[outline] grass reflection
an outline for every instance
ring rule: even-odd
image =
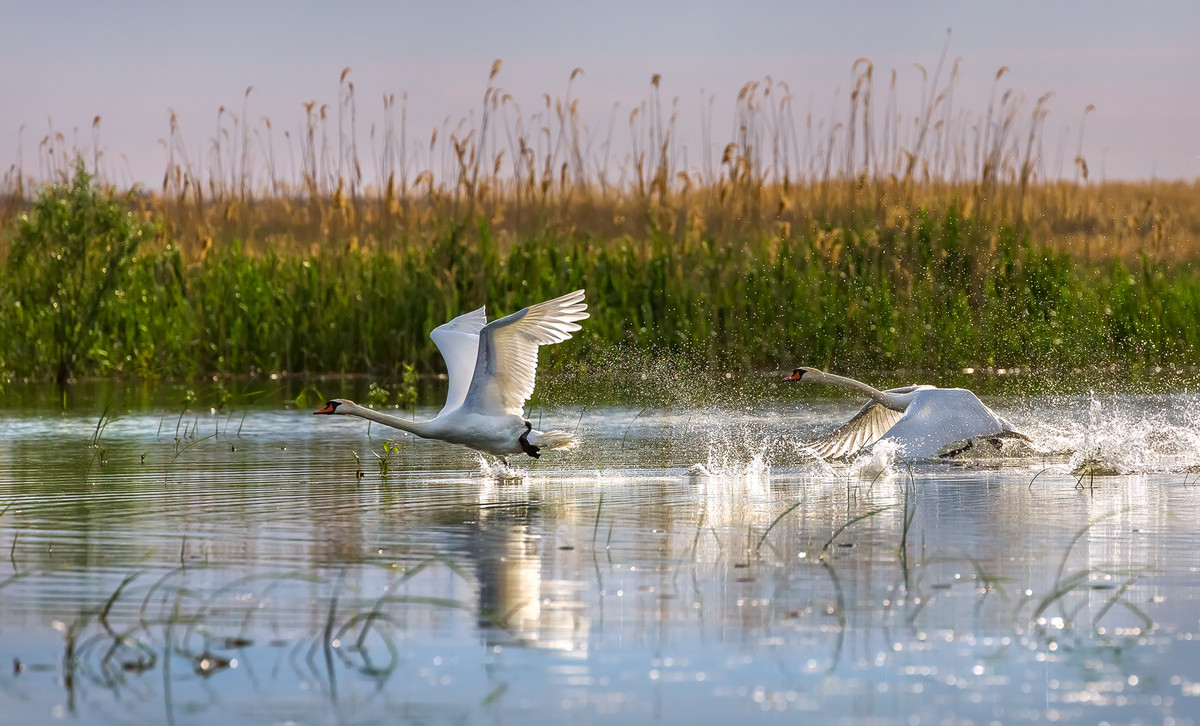
[[[250,675],[254,663],[273,651],[285,651],[297,679],[319,689],[336,706],[339,673],[351,674],[383,685],[403,662],[400,641],[411,634],[405,611],[476,613],[477,604],[452,598],[400,593],[405,584],[438,567],[459,577],[457,565],[437,557],[400,570],[371,563],[348,565],[330,574],[299,571],[267,573],[235,578],[209,590],[202,584],[224,573],[215,568],[177,567],[149,580],[154,573],[145,570],[128,573],[103,601],[80,608],[71,621],[54,620],[53,626],[62,635],[59,669],[68,711],[73,714],[88,689],[104,689],[116,700],[144,698],[152,683],[147,677],[161,670],[167,720],[173,721],[171,689],[204,680]],[[349,582],[353,570],[387,573],[381,593],[368,595]],[[307,603],[310,616],[324,611],[324,620],[307,617],[308,625],[298,630],[297,586],[310,586],[317,597]],[[28,574],[13,575],[4,585]],[[17,674],[25,667],[17,658]],[[36,573],[43,577],[54,577],[56,573]],[[281,631],[291,634],[268,637]]]

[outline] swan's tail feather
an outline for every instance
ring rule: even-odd
[[[540,450],[562,450],[574,448],[580,444],[580,439],[573,434],[565,431],[553,430],[544,432],[534,431],[529,432],[528,441]]]

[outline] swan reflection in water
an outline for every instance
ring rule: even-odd
[[[544,549],[554,545],[535,533],[540,518],[538,502],[530,499],[527,486],[486,481],[481,485],[478,509],[458,526],[466,541],[459,551],[473,564],[478,586],[478,624],[483,638],[490,644],[534,647],[586,655],[589,623],[581,596],[585,584],[558,571],[570,565]]]

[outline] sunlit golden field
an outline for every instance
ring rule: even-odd
[[[172,240],[193,256],[213,244],[239,240],[252,249],[307,250],[313,245],[385,248],[413,243],[449,224],[465,224],[467,236],[483,220],[500,243],[550,230],[605,240],[666,235],[685,246],[699,241],[796,234],[831,228],[895,227],[917,210],[939,212],[953,203],[963,214],[1028,230],[1036,241],[1089,261],[1144,253],[1163,261],[1189,260],[1196,254],[1200,204],[1196,183],[1096,181],[1080,151],[1088,109],[1082,109],[1077,138],[1044,138],[1047,97],[1032,102],[1003,85],[1006,68],[998,72],[987,109],[954,109],[957,69],[921,96],[933,99],[913,118],[881,112],[897,108],[895,72],[887,89],[878,89],[873,66],[865,59],[856,64],[857,82],[845,108],[831,109],[828,119],[798,118],[788,86],[768,80],[745,84],[732,110],[738,126],[733,139],[679,139],[680,98],[667,104],[654,77],[644,102],[602,132],[586,127],[579,114],[580,98],[544,96],[534,113],[526,113],[494,83],[500,64],[495,64],[478,114],[430,131],[424,145],[406,135],[404,99],[383,98],[386,123],[361,140],[353,124],[358,103],[346,68],[337,106],[306,104],[307,125],[280,132],[267,117],[250,124],[229,108],[219,109],[220,130],[200,158],[194,158],[174,116],[165,140],[166,159],[160,188],[138,189],[138,205],[169,223]],[[67,180],[78,156],[101,178],[120,162],[98,154],[103,120],[95,119],[92,144],[71,143],[59,132],[40,141],[36,168],[13,165],[3,177],[3,222],[9,222],[38,184]],[[714,99],[700,128],[711,130]]]

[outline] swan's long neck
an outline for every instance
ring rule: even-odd
[[[337,410],[338,414],[355,416],[411,433],[418,436],[428,438],[430,434],[429,421],[414,421],[376,411],[372,409],[350,403],[342,403]]]
[[[908,400],[900,396],[881,391],[865,383],[850,378],[812,369],[808,369],[801,380],[822,383],[826,383],[852,389],[864,394],[879,403],[892,410],[902,411],[907,408]]]

